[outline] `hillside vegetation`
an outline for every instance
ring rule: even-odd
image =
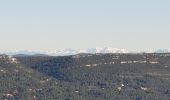
[[[13,57],[5,55],[0,55],[0,99],[5,100],[69,100],[170,100],[170,54],[165,54],[79,54],[71,56],[51,57],[53,56],[17,56]]]

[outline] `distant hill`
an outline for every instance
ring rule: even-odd
[[[0,99],[3,100],[7,99],[10,100],[170,100],[170,53],[156,53],[124,54],[118,54],[120,53],[112,54],[105,54],[101,53],[93,54],[82,53],[78,54],[69,56],[20,56],[13,57],[15,56],[0,55],[0,76],[1,80],[0,85]]]

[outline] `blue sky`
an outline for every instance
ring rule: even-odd
[[[51,50],[67,48],[82,49],[93,47],[107,47],[105,46],[120,48],[124,48],[132,50],[140,50],[153,49],[166,48],[170,49],[170,38],[170,0],[26,0],[28,1],[20,0],[1,0],[0,3],[0,51],[23,50]]]

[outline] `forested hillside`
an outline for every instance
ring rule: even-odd
[[[0,76],[1,80],[0,85],[0,99],[5,100],[5,99],[10,100],[170,100],[170,54],[154,54],[79,54],[71,56],[63,56],[59,57],[47,56],[15,56],[13,57],[5,55],[0,55]]]

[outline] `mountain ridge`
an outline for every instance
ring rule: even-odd
[[[150,50],[142,51],[130,50],[117,48],[109,47],[105,47],[103,48],[90,48],[82,50],[78,50],[69,48],[65,49],[59,49],[52,51],[44,51],[24,50],[15,51],[7,52],[3,52],[0,54],[15,55],[21,55],[19,54],[26,55],[42,55],[57,56],[62,56],[75,55],[81,53],[88,53],[92,54],[101,53],[105,54],[106,53],[169,53],[170,51],[170,49],[164,49]]]

